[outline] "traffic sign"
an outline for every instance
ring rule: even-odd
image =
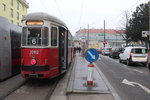
[[[104,44],[107,44],[107,42],[105,41],[101,42]]]
[[[99,57],[99,55],[96,49],[91,48],[87,50],[86,49],[85,56],[86,60],[90,62],[95,62]]]
[[[104,36],[104,34],[98,34],[98,36]]]
[[[148,37],[146,36],[150,35],[150,32],[148,31],[142,31],[142,37]]]

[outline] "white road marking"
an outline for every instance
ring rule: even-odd
[[[89,50],[88,52],[92,59],[96,59],[95,56],[96,55],[93,55]]]
[[[136,69],[133,70],[140,73],[144,73],[143,72]]]
[[[146,87],[136,82],[129,81],[126,79],[125,79],[121,82],[124,84],[129,85],[135,87],[135,85],[138,85],[139,86],[145,91],[149,94],[150,94],[150,89],[149,89]]]

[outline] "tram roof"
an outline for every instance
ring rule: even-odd
[[[26,15],[23,17],[23,21],[28,20],[46,20],[51,21],[57,23],[58,23],[65,26],[66,27],[67,27],[65,23],[56,17],[53,16],[46,13],[41,12],[38,12],[34,13],[30,13]]]

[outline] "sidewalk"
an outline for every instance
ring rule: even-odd
[[[121,100],[114,90],[108,82],[102,73],[96,65],[94,64],[95,68],[94,66],[94,85],[92,88],[90,85],[90,87],[86,85],[87,79],[87,67],[89,63],[89,62],[86,61],[85,58],[81,57],[82,56],[78,54],[75,56],[75,60],[73,65],[72,68],[68,69],[70,70],[67,74],[64,79],[62,79],[60,83],[58,85],[51,98],[51,100]],[[70,79],[69,77],[70,75]]]

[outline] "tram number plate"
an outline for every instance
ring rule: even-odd
[[[29,74],[29,77],[32,78],[38,78],[38,74]]]

